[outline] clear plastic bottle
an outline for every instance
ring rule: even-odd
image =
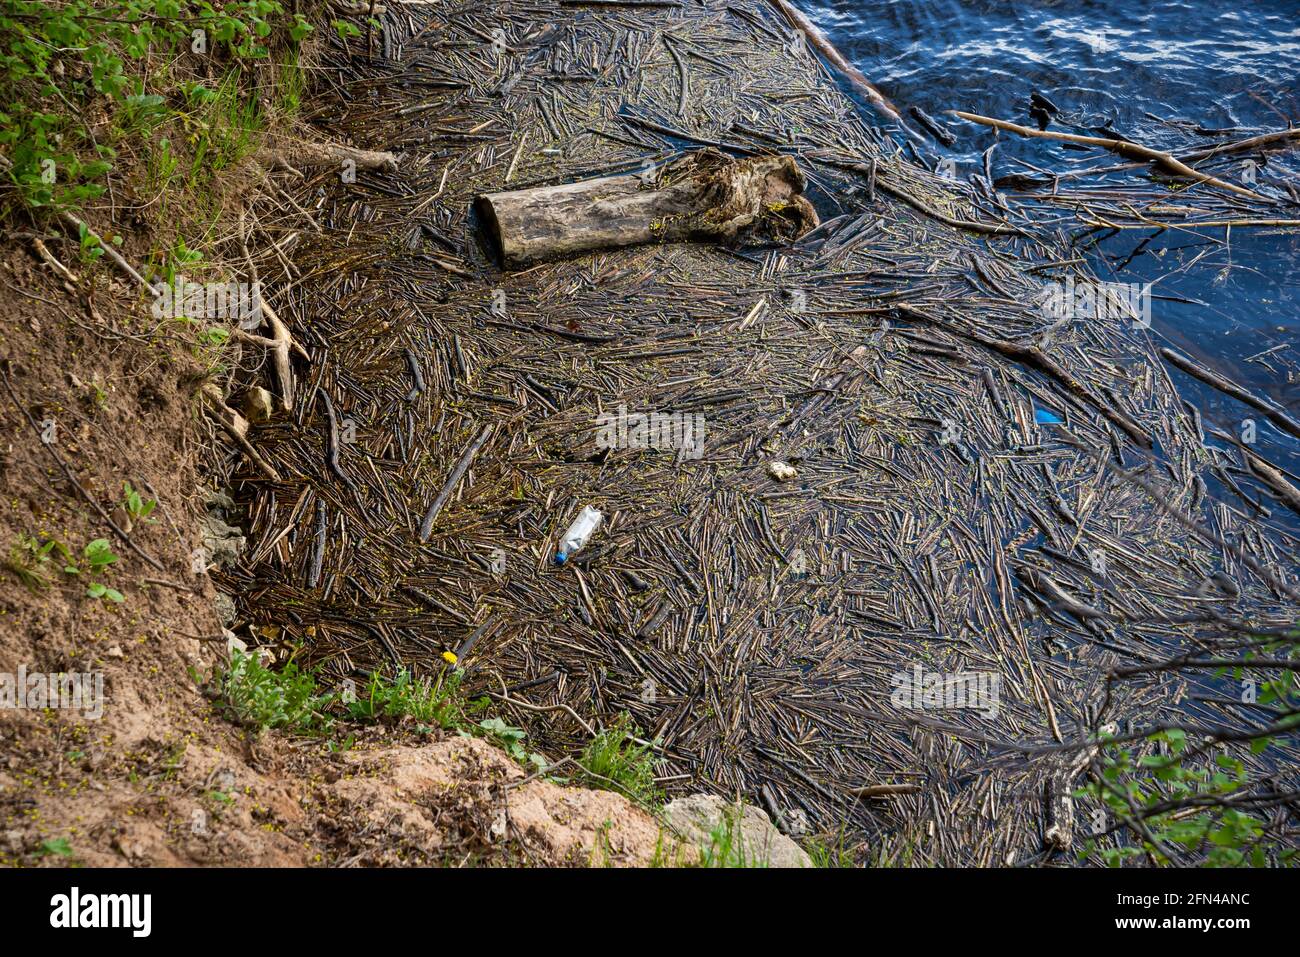
[[[561,539],[554,558],[555,564],[564,564],[570,556],[584,547],[603,519],[602,512],[591,506],[585,506],[567,530]]]

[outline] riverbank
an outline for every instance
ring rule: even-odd
[[[1094,281],[1022,216],[914,163],[850,100],[784,20],[760,3],[545,5],[508,4],[390,8],[373,29],[322,41],[301,130],[385,159],[327,164],[269,181],[258,215],[224,217],[243,275],[258,277],[273,315],[220,374],[176,375],[175,414],[132,428],[139,393],[81,436],[99,473],[79,484],[107,509],[130,462],[163,519],[135,533],[165,571],[146,593],[118,587],[148,562],[121,549],[110,582],[127,601],[83,603],[78,583],[61,583],[58,603],[9,592],[12,654],[55,670],[103,668],[118,701],[139,701],[78,732],[57,715],[19,714],[6,750],[28,749],[4,781],[20,862],[63,858],[44,844],[92,835],[82,860],[133,859],[111,842],[143,820],[140,861],[263,863],[574,863],[608,844],[623,863],[654,863],[660,826],[621,797],[553,788],[447,720],[437,692],[449,680],[496,719],[488,736],[521,754],[576,761],[605,729],[636,726],[622,753],[647,748],[655,789],[740,795],[808,846],[849,846],[858,862],[990,865],[1074,861],[1101,806],[1074,809],[1069,795],[1104,768],[1096,734],[1132,732],[1138,757],[1162,747],[1146,730],[1178,712],[1179,679],[1115,683],[1116,667],[1178,653],[1226,622],[1294,622],[1292,549],[1236,508],[1206,500],[1199,432],[1130,313],[1064,323],[1042,309],[1048,285]],[[650,245],[503,272],[480,243],[471,201],[484,192],[632,171],[704,145],[739,154],[784,151],[803,169],[823,225],[789,247]],[[209,710],[196,680],[221,669],[229,632],[284,679],[286,664],[313,669],[336,733],[320,740],[236,727]],[[155,344],[105,349],[77,313],[62,352],[18,329],[6,344],[19,400],[4,415],[15,437],[36,402],[73,406],[61,374],[91,351],[102,381],[159,388]],[[20,503],[6,532],[81,541],[104,532],[64,486],[61,525],[44,520],[42,448],[30,440],[5,478]],[[430,718],[348,726],[342,690],[407,668],[423,679]],[[231,397],[265,387],[273,401],[240,447],[197,419],[203,376]],[[622,413],[690,416],[698,444],[598,442],[601,423]],[[560,570],[549,561],[554,541],[585,503],[607,516],[588,549]],[[26,317],[47,322],[44,300],[71,295],[16,251]],[[530,828],[515,798],[547,789],[557,802]],[[973,699],[925,692],[955,676],[976,676]],[[195,525],[207,524],[203,577],[192,577]],[[120,329],[140,302],[119,287]],[[450,789],[445,767],[481,763]],[[230,496],[198,491],[204,472]],[[230,684],[206,686],[229,706]]]
[[[304,21],[284,15],[261,57],[218,44],[157,69],[167,41],[125,70],[125,82],[143,90],[127,101],[81,84],[85,64],[57,59],[40,67],[66,79],[71,112],[43,122],[66,125],[51,184],[27,178],[24,153],[9,150],[3,161],[15,180],[5,192],[9,244],[0,268],[7,317],[0,345],[3,391],[4,582],[0,602],[0,863],[24,866],[596,865],[689,863],[657,820],[621,794],[557,785],[506,752],[522,733],[505,726],[487,732],[460,712],[467,702],[391,675],[359,689],[370,711],[288,678],[242,656],[232,603],[212,587],[210,575],[244,546],[223,481],[265,393],[277,383],[256,315],[210,314],[188,292],[218,288],[244,307],[258,274],[248,261],[250,244],[270,232],[276,257],[286,257],[312,217],[287,196],[304,169],[369,158],[315,135],[298,114],[316,44],[280,32]],[[110,170],[92,170],[76,151],[80,135],[112,143],[116,159]],[[608,774],[628,773],[619,737],[602,738]]]

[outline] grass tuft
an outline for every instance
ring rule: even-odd
[[[627,713],[623,713],[606,729],[597,734],[587,745],[577,760],[584,773],[585,783],[598,787],[613,787],[644,806],[654,807],[662,802],[663,794],[655,784],[653,749],[650,744],[638,744],[636,739],[642,736]]]

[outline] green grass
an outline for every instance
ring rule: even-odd
[[[449,666],[431,678],[417,678],[404,668],[390,678],[381,670],[374,671],[354,696],[323,690],[315,673],[301,670],[292,660],[277,670],[266,667],[254,656],[234,650],[227,665],[204,681],[195,673],[195,681],[208,687],[220,710],[235,722],[258,730],[278,729],[297,734],[329,738],[326,743],[331,750],[349,750],[356,737],[350,734],[340,741],[337,736],[346,725],[412,722],[421,731],[437,728],[488,739],[520,763],[540,772],[548,770],[545,757],[526,748],[527,733],[497,717],[477,719],[486,699],[468,700],[461,687],[463,671]],[[655,784],[652,746],[636,742],[640,733],[625,713],[588,743],[577,760],[580,770],[571,783],[616,791],[648,808],[658,808],[664,795]],[[723,860],[734,853],[729,849],[719,852]]]
[[[23,535],[10,549],[9,556],[0,565],[15,576],[31,593],[37,594],[48,588],[53,580],[46,573],[60,568],[65,576],[82,578],[87,583],[86,596],[93,599],[107,599],[114,603],[121,603],[126,599],[120,592],[98,580],[120,557],[113,553],[108,539],[96,539],[86,544],[79,557],[61,541],[53,539],[41,541],[31,535]]]
[[[256,150],[267,127],[267,119],[256,97],[243,91],[240,71],[233,69],[226,73],[216,88],[200,95],[197,87],[190,93],[201,104],[199,118],[193,122],[195,131],[192,135],[194,157],[189,176],[189,187],[205,184]]]
[[[655,785],[653,749],[650,744],[638,744],[635,739],[642,736],[627,714],[623,713],[606,729],[597,734],[586,746],[577,760],[583,771],[580,777],[583,783],[620,791],[630,798],[648,807],[657,807],[662,801],[662,791]]]
[[[737,809],[728,809],[721,823],[710,832],[710,846],[706,849],[700,849],[699,866],[703,868],[768,868],[768,861],[752,856],[746,849],[741,836],[740,813]]]
[[[347,704],[348,715],[352,720],[371,721],[409,717],[423,725],[439,727],[446,730],[456,729],[464,726],[464,703],[459,691],[460,672],[448,669],[443,671],[434,679],[414,679],[407,669],[401,669],[391,681],[379,671],[373,672],[366,687],[356,700]]]
[[[852,868],[856,866],[851,849],[846,845],[847,834],[842,830],[831,836],[815,836],[805,841],[803,847],[816,868]]]
[[[752,855],[745,847],[741,835],[740,818],[743,810],[735,807],[728,807],[718,825],[710,831],[708,847],[691,847],[668,842],[662,830],[650,864],[651,868],[669,868],[673,867],[723,869],[738,868],[765,868],[769,866],[767,860]]]

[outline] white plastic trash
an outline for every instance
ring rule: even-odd
[[[561,539],[554,558],[556,564],[564,564],[570,556],[584,547],[603,519],[602,513],[594,507],[585,506],[567,530]]]

